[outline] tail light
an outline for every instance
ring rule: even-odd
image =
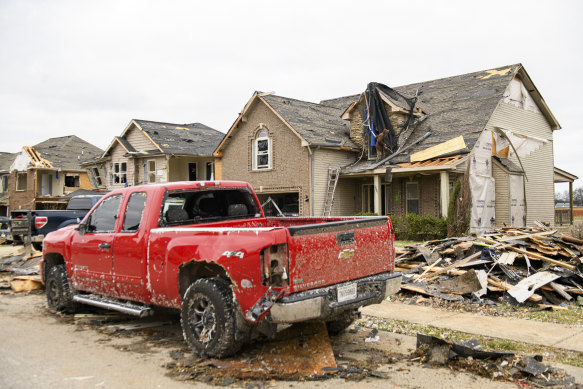
[[[46,217],[37,217],[39,216],[35,217],[35,228],[38,229],[42,228],[43,227],[47,224],[48,220],[48,218]]]
[[[289,285],[288,254],[288,249],[287,244],[280,244],[266,247],[261,251],[262,272],[263,284],[267,286],[281,287]]]

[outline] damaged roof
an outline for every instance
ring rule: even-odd
[[[275,111],[306,141],[311,145],[319,145],[335,147],[345,146],[351,148],[358,148],[350,138],[350,134],[349,123],[341,118],[343,110],[335,107],[318,104],[274,95],[264,95],[260,97]]]
[[[485,70],[461,75],[396,87],[395,90],[404,95],[412,97],[418,91],[418,100],[416,106],[428,115],[427,119],[415,126],[404,146],[409,145],[424,135],[427,131],[431,131],[431,135],[427,138],[392,160],[393,163],[409,162],[410,155],[462,135],[467,147],[466,152],[471,150],[495,109],[502,98],[506,89],[514,77],[518,75],[531,94],[537,97],[537,102],[554,129],[561,128],[558,124],[521,64],[515,64],[493,69]],[[354,108],[353,104],[361,98],[361,94],[321,101],[321,104],[333,105],[349,111]],[[368,161],[359,165],[368,165]]]
[[[34,150],[39,153],[42,158],[50,162],[53,167],[57,168],[75,170],[79,170],[81,163],[94,159],[104,152],[97,147],[74,135],[52,138],[33,146]]]
[[[163,153],[179,155],[211,156],[217,146],[223,138],[224,134],[201,123],[181,124],[166,123],[134,119],[133,121],[142,129],[161,150]],[[148,150],[138,150],[139,152]]]
[[[10,167],[17,155],[18,154],[4,152],[0,152],[0,172],[4,171],[8,171]]]

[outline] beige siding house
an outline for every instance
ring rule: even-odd
[[[119,137],[114,138],[104,153],[98,158],[83,165],[89,173],[94,187],[111,190],[123,187],[151,183],[175,181],[214,180],[214,165],[212,153],[222,138],[223,134],[200,123],[184,124],[165,123],[133,119]]]

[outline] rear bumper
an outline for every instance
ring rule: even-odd
[[[291,323],[312,320],[325,320],[345,311],[355,309],[363,306],[380,303],[388,296],[395,294],[400,290],[401,280],[401,273],[383,273],[343,283],[296,293],[286,296],[274,303],[267,315],[267,320],[276,323]],[[351,300],[337,302],[338,288],[346,285],[357,283],[357,296]]]

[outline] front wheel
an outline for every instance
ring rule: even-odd
[[[242,345],[236,338],[236,311],[232,292],[227,283],[221,279],[209,278],[196,280],[186,291],[182,302],[181,323],[185,340],[189,347],[202,357],[211,357],[222,358],[235,354]]]
[[[73,300],[73,297],[75,293],[68,276],[65,265],[61,264],[62,265],[56,265],[50,268],[46,277],[46,289],[47,301],[49,308],[55,309],[58,311],[70,312],[70,313],[74,312],[77,305]]]

